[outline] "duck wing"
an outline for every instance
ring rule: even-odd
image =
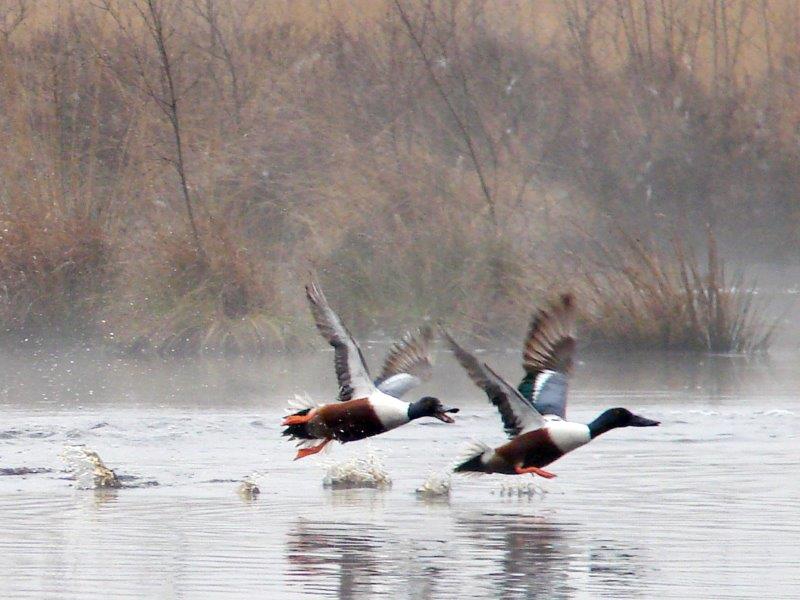
[[[542,414],[558,416],[565,420],[568,383],[568,376],[571,370],[576,343],[575,335],[576,313],[573,296],[565,293],[557,301],[536,312],[531,321],[523,350],[523,364],[526,374],[518,388],[522,395],[533,402],[536,409]]]
[[[337,314],[331,309],[323,292],[315,281],[306,286],[306,293],[314,320],[321,335],[334,349],[334,365],[340,389],[339,394],[340,401],[369,397],[376,389],[371,378],[362,352],[355,340],[343,324]]]
[[[430,326],[424,326],[415,334],[408,333],[392,345],[385,359],[380,376],[376,379],[375,384],[381,391],[397,398],[401,397],[411,389],[430,379],[432,372],[432,362],[430,352],[430,345],[433,338],[433,332]]]
[[[506,433],[511,438],[515,437],[521,433],[538,429],[544,426],[545,422],[541,414],[515,389],[485,363],[478,361],[476,357],[458,345],[446,331],[442,329],[443,334],[458,361],[476,385],[484,390],[491,402],[497,407],[502,419]]]

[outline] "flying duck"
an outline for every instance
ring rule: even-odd
[[[436,398],[427,396],[410,403],[398,398],[424,379],[431,367],[427,348],[432,334],[423,332],[419,338],[407,337],[395,344],[389,353],[380,377],[375,381],[371,378],[361,350],[337,315],[330,307],[322,291],[315,282],[306,286],[306,293],[315,322],[320,333],[334,349],[334,364],[339,386],[338,402],[304,408],[285,418],[283,435],[301,441],[295,460],[318,453],[333,439],[346,443],[383,433],[421,417],[430,416],[447,423],[455,422],[447,413],[457,413],[459,409],[445,406]],[[320,444],[314,445],[315,440],[321,440]]]
[[[473,443],[454,471],[461,472],[516,474],[529,473],[547,478],[556,476],[542,468],[611,429],[630,426],[639,427],[658,426],[659,422],[636,415],[624,408],[610,408],[588,424],[566,421],[567,384],[575,347],[575,309],[572,295],[564,294],[558,301],[535,313],[530,325],[523,352],[523,363],[526,373],[518,391],[487,365],[457,344],[443,328],[443,334],[458,361],[467,372],[473,382],[484,390],[490,400],[499,410],[509,442],[494,449],[481,443]]]

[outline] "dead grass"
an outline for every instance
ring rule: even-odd
[[[102,305],[111,280],[110,246],[101,228],[95,224],[73,216],[58,216],[40,211],[29,211],[0,212],[0,323],[6,333],[21,335],[69,336],[90,334],[98,330],[97,314]]]
[[[213,235],[206,234],[203,239],[207,255],[199,256],[191,236],[161,231],[145,242],[147,251],[125,264],[122,274],[127,292],[123,298],[109,304],[107,338],[131,350],[141,352],[154,351],[161,355],[180,355],[201,353],[254,355],[284,347],[292,338],[286,327],[287,315],[281,311],[274,285],[263,266],[258,263],[236,237],[218,229]]]
[[[705,248],[706,260],[702,263],[681,237],[674,236],[668,249],[662,249],[652,241],[621,233],[617,242],[595,244],[599,254],[583,274],[583,294],[589,301],[588,319],[592,336],[596,341],[628,348],[645,348],[675,350],[694,350],[724,353],[751,353],[767,351],[777,322],[770,321],[765,312],[766,305],[757,302],[754,282],[748,282],[743,271],[729,276],[723,261],[719,256],[715,237],[709,229]]]
[[[163,353],[260,352],[315,335],[307,320],[301,285],[310,270],[316,270],[353,330],[398,332],[425,318],[440,318],[486,338],[513,334],[551,283],[564,287],[572,220],[597,233],[600,213],[633,223],[633,230],[652,231],[655,222],[711,223],[722,247],[758,251],[757,258],[796,257],[800,251],[798,145],[800,70],[794,68],[797,33],[784,25],[793,3],[733,1],[709,4],[665,0],[654,13],[650,3],[464,2],[405,0],[407,25],[392,2],[235,2],[175,0],[161,3],[181,121],[183,187],[176,173],[175,136],[155,48],[128,2],[110,2],[132,27],[124,36],[102,2],[41,0],[13,29],[15,1],[0,23],[0,132],[0,217],[7,225],[0,253],[0,327],[16,332],[81,331],[94,336],[101,320],[106,340]],[[727,273],[717,255],[705,265],[678,245],[666,251],[626,244],[611,250],[625,271],[594,274],[585,280],[587,298],[604,317],[595,336],[640,347],[754,350],[769,344],[743,282]],[[193,207],[203,251],[190,244],[187,206]],[[686,233],[686,248],[703,233],[700,227]]]

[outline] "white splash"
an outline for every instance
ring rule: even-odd
[[[538,495],[542,496],[546,494],[547,490],[540,486],[534,483],[524,483],[520,482],[508,483],[500,483],[499,489],[492,491],[492,494],[496,494],[502,497],[515,497],[519,498],[523,497],[530,498],[534,497]]]
[[[64,462],[67,470],[75,481],[75,488],[80,489],[93,489],[116,488],[122,487],[120,481],[114,471],[108,468],[97,453],[84,445],[65,446],[60,456]]]
[[[335,489],[370,488],[386,488],[391,487],[392,482],[378,455],[370,451],[364,456],[358,456],[349,458],[336,463],[328,463],[326,473],[323,479],[323,486]]]
[[[426,480],[416,490],[416,494],[421,497],[430,498],[442,498],[449,497],[452,485],[451,478],[449,473],[435,472],[430,472]]]
[[[796,416],[796,413],[790,410],[786,409],[772,409],[764,412],[762,416],[774,416],[783,417],[787,416],[792,417]]]
[[[259,487],[255,480],[256,474],[244,477],[237,489],[237,493],[245,500],[255,500],[261,492]]]

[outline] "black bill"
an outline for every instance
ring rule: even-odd
[[[643,427],[656,426],[661,425],[659,421],[652,420],[638,415],[632,415],[629,424],[630,426],[639,427]]]

